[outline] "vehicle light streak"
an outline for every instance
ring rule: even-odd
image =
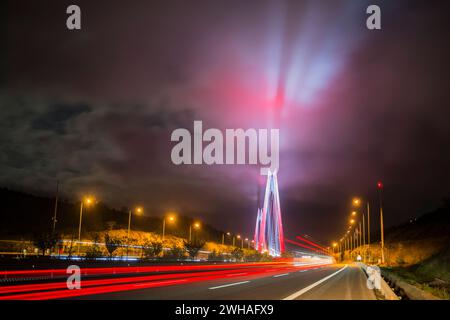
[[[159,287],[180,284],[221,279],[230,279],[226,277],[238,277],[244,275],[241,273],[236,273],[237,269],[212,271],[193,273],[192,272],[184,273],[167,274],[113,279],[87,280],[83,281],[81,290],[67,290],[65,282],[41,284],[22,285],[2,287],[0,294],[17,293],[21,294],[4,295],[0,296],[0,300],[38,300],[67,298],[124,291],[138,290],[136,289]],[[246,272],[247,275],[255,278],[273,276],[280,272],[299,270],[298,266],[285,267],[269,266],[265,266],[261,268],[255,268]],[[315,267],[316,265],[300,267],[307,269]],[[48,291],[41,292],[44,290],[54,290]],[[34,291],[40,290],[39,293]]]

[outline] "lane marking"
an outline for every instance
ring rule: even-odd
[[[219,286],[211,287],[208,289],[213,290],[218,289],[226,287],[239,285],[242,284],[248,283],[251,281],[241,281],[243,282],[239,282],[223,285]]]
[[[302,273],[303,272],[307,272],[309,270],[301,270],[298,272]]]
[[[226,275],[227,277],[241,275],[245,275],[248,273],[243,272],[245,273],[238,273],[230,274]]]
[[[284,298],[283,300],[293,300],[297,298],[310,290],[324,282],[338,274],[348,267],[347,266],[346,264],[345,266],[332,274],[308,286]]]
[[[280,274],[272,276],[275,278],[289,275],[289,273],[283,273],[285,274]]]

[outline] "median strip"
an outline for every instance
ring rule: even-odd
[[[239,282],[223,285],[219,286],[211,287],[208,289],[213,290],[218,289],[226,287],[234,286],[247,283],[251,282],[249,281],[241,281],[243,282]]]
[[[310,290],[324,282],[338,274],[348,267],[347,266],[346,264],[345,266],[332,274],[308,286],[284,298],[283,300],[293,300],[297,298]]]

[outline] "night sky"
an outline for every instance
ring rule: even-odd
[[[257,166],[174,166],[171,161],[171,132],[178,127],[193,130],[193,120],[202,120],[204,128],[267,128],[275,108],[278,113],[281,141],[279,182],[282,213],[286,235],[307,234],[324,243],[340,237],[346,229],[351,199],[355,194],[371,201],[373,211],[377,210],[376,181],[384,182],[385,222],[388,227],[435,208],[450,194],[449,58],[450,54],[448,28],[450,8],[447,1],[134,1],[2,1],[1,15],[0,108],[0,186],[52,195],[58,178],[65,195],[74,199],[88,192],[114,207],[142,204],[148,215],[162,215],[167,209],[196,217],[218,228],[251,236],[256,216],[258,183],[264,184]],[[366,28],[366,6],[377,3],[382,8],[382,31],[371,31]],[[82,9],[82,31],[66,30],[66,6],[77,3]]]

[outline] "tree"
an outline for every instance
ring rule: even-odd
[[[42,256],[46,256],[45,255],[47,249],[51,249],[57,244],[60,239],[60,236],[56,233],[43,233],[41,234],[35,235],[33,239],[33,243],[38,249],[42,251]]]
[[[191,259],[195,259],[195,258],[200,250],[202,249],[205,243],[204,241],[195,240],[193,241],[189,241],[191,242],[184,241],[184,247],[188,254]]]
[[[212,250],[208,256],[208,261],[222,261],[223,259],[222,255],[219,251],[218,253],[215,249],[213,250]]]
[[[178,247],[177,245],[173,245],[170,249],[164,256],[165,259],[173,259],[178,260],[183,258],[185,254],[185,249],[183,248]]]
[[[231,253],[232,256],[235,261],[241,261],[243,257],[244,253],[242,249],[239,248],[235,248]]]
[[[98,235],[95,235],[94,240],[93,239],[94,244],[90,247],[89,248],[86,253],[86,259],[90,260],[94,260],[102,256],[102,251],[99,245],[98,244],[100,240]]]
[[[123,241],[119,238],[110,236],[108,232],[106,232],[105,235],[105,245],[111,259],[116,250],[121,246],[122,242]]]
[[[148,241],[144,246],[144,250],[143,248],[144,253],[144,257],[148,259],[149,258],[154,258],[159,256],[163,250],[163,245],[161,241]]]

